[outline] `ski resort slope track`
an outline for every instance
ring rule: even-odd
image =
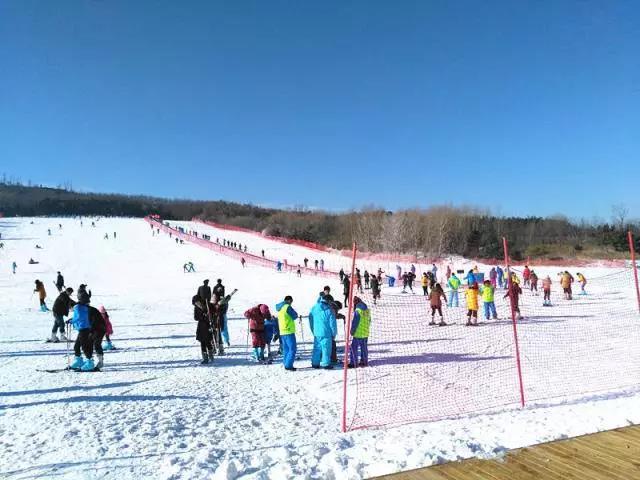
[[[82,227],[78,219],[30,218],[0,219],[0,230],[5,247],[0,250],[0,478],[121,479],[125,478],[182,479],[286,479],[290,478],[357,479],[474,456],[492,457],[509,449],[640,422],[640,393],[634,390],[561,403],[391,428],[341,433],[342,370],[322,371],[310,369],[311,334],[305,318],[299,340],[299,372],[286,372],[278,361],[271,365],[255,364],[248,359],[246,322],[241,315],[250,306],[266,302],[271,308],[287,294],[294,297],[293,307],[306,316],[322,287],[328,283],[339,298],[341,289],[339,281],[277,272],[261,267],[242,267],[238,261],[187,243],[180,245],[166,235],[154,235],[143,219],[84,218]],[[93,291],[92,305],[107,307],[114,327],[113,342],[117,349],[105,353],[105,368],[98,373],[44,372],[67,366],[67,343],[45,343],[53,323],[52,314],[40,312],[33,282],[40,278],[47,288],[49,309],[57,295],[53,282],[59,269],[74,290],[83,282]],[[229,307],[231,347],[211,365],[201,366],[191,298],[204,279],[222,279],[228,291],[239,288]],[[276,246],[253,235],[248,248],[276,255]],[[326,254],[325,265],[339,268],[346,259]],[[197,273],[183,273],[183,263],[193,261]],[[296,246],[293,255],[303,255],[305,248]],[[11,262],[17,262],[17,274],[11,274]],[[319,252],[309,251],[307,255],[312,262]],[[30,257],[40,263],[29,266]]]

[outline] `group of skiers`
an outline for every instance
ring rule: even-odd
[[[224,355],[224,345],[230,346],[227,322],[227,314],[229,303],[233,294],[225,296],[225,288],[220,278],[212,290],[207,278],[192,298],[192,304],[194,308],[194,320],[198,322],[196,332],[196,340],[200,342],[202,359],[202,363],[206,364],[213,361],[216,354],[220,356]]]

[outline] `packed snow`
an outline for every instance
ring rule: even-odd
[[[329,280],[311,275],[298,276],[239,262],[195,245],[177,244],[165,234],[155,235],[143,219],[84,218],[82,227],[78,219],[24,218],[0,219],[3,247],[0,251],[0,478],[157,478],[161,479],[310,478],[364,478],[473,456],[494,457],[509,449],[640,422],[640,388],[631,386],[611,392],[538,403],[529,407],[500,409],[438,421],[341,433],[342,370],[320,371],[307,368],[288,373],[277,360],[273,365],[255,364],[248,357],[245,309],[259,303],[275,304],[288,294],[294,297],[293,307],[306,316],[323,286],[329,283],[338,298],[341,288],[338,278]],[[117,349],[106,353],[102,372],[44,371],[64,368],[67,364],[67,343],[45,343],[53,323],[52,314],[39,312],[37,294],[32,293],[36,278],[45,282],[49,309],[58,293],[53,283],[57,271],[62,271],[68,287],[86,283],[93,292],[92,305],[107,307],[114,327],[113,342]],[[222,279],[228,290],[239,288],[230,305],[231,348],[211,365],[200,365],[191,298],[204,279]],[[184,227],[248,245],[253,254],[263,249],[269,258],[288,256],[291,264],[319,257],[320,253],[242,233],[223,231],[186,221]],[[300,357],[295,366],[308,368],[312,336],[304,318],[298,337]],[[348,257],[323,252],[327,268],[348,268]],[[583,269],[590,279],[619,271],[600,267]],[[193,261],[197,273],[183,273],[183,263]],[[540,270],[540,276],[558,272],[556,267]],[[603,351],[612,339],[603,334]],[[11,273],[11,262],[17,262],[16,274]],[[397,287],[382,294],[400,294]],[[535,332],[535,323],[522,327]],[[30,257],[40,263],[29,266]]]

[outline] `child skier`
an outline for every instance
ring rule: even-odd
[[[265,361],[264,350],[265,346],[264,335],[264,323],[266,319],[270,319],[272,316],[267,305],[263,304],[260,304],[247,310],[243,315],[249,320],[249,330],[251,334],[254,353],[256,360],[263,362]]]
[[[293,309],[292,304],[293,298],[287,294],[282,302],[276,305],[276,309],[281,342],[283,349],[283,363],[285,370],[294,371],[297,369],[293,366],[297,350],[295,321],[298,317],[297,312]]]
[[[467,326],[477,326],[478,310],[478,285],[475,281],[466,291],[466,300],[468,312],[467,313]]]
[[[484,313],[485,319],[489,321],[490,316],[494,319],[498,319],[497,315],[494,298],[495,291],[495,287],[492,285],[490,280],[485,280],[482,287],[481,291],[483,303]]]
[[[542,282],[544,298],[543,302],[543,306],[551,306],[551,299],[550,301],[551,289],[552,281],[549,275]]]
[[[446,303],[447,299],[446,296],[440,284],[438,282],[431,292],[429,296],[431,308],[431,321],[428,325],[436,325],[435,320],[435,316],[436,310],[440,317],[440,322],[437,324],[440,326],[444,326],[448,325],[443,321],[442,304],[442,297]]]
[[[71,322],[74,328],[78,333],[74,346],[74,351],[75,357],[73,362],[70,366],[71,369],[86,371],[94,370],[95,366],[92,356],[93,356],[92,326],[91,311],[89,307],[90,297],[85,289],[78,289],[78,302],[74,307]],[[86,360],[83,360],[82,353],[84,353]]]
[[[519,307],[519,297],[522,293],[522,290],[519,284],[513,281],[510,281],[508,286],[508,290],[506,294],[505,294],[503,298],[511,298],[513,309],[515,313],[518,320],[523,319]]]
[[[110,317],[104,306],[100,306],[98,310],[99,310],[105,324],[105,342],[102,346],[102,350],[114,350],[115,348],[110,338],[113,334],[113,329],[112,324],[110,321]]]
[[[429,277],[428,277],[426,272],[425,271],[422,275],[421,280],[421,284],[423,291],[423,295],[426,296],[428,295]]]
[[[531,292],[535,292],[536,297],[538,294],[538,290],[537,286],[538,282],[538,277],[535,271],[531,270],[530,277],[530,288]]]
[[[580,283],[581,287],[581,295],[586,295],[587,293],[585,289],[585,287],[587,283],[587,281],[584,275],[579,272],[577,274],[578,282]]]
[[[43,283],[40,281],[36,279],[35,282],[35,286],[34,293],[37,292],[39,296],[40,309],[43,313],[44,312],[48,311],[48,309],[45,302],[46,296],[46,291]]]
[[[324,298],[320,297],[309,313],[309,322],[311,331],[314,336],[314,342],[311,361],[313,368],[333,369],[331,362],[332,338],[337,335],[337,323],[335,314],[328,301]]]
[[[348,366],[350,369],[356,366],[364,367],[368,366],[368,339],[370,331],[371,316],[370,311],[367,306],[359,297],[355,296],[353,299],[354,310],[351,328],[352,339],[350,349],[350,360]]]
[[[192,298],[192,303],[194,307],[194,320],[198,322],[196,333],[196,340],[200,342],[202,359],[202,364],[207,364],[214,359],[213,340],[213,333],[209,319],[207,308],[203,302],[202,298],[198,295],[194,295]]]

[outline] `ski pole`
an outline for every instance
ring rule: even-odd
[[[70,324],[66,322],[66,353],[68,368],[70,368],[69,348],[70,338]]]

